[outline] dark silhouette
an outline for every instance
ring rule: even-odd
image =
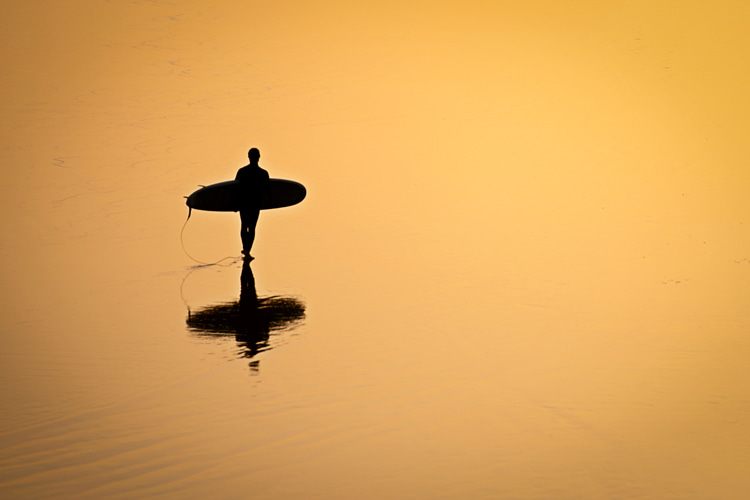
[[[239,169],[235,179],[240,182],[241,202],[240,214],[241,220],[241,238],[243,247],[242,254],[251,259],[250,253],[255,237],[255,232],[261,205],[271,199],[269,173],[259,166],[260,151],[256,148],[251,148],[248,153],[249,164]]]
[[[239,301],[219,304],[203,308],[195,312],[189,312],[186,322],[189,330],[202,337],[234,337],[237,343],[242,349],[242,357],[252,358],[257,354],[275,347],[272,338],[276,332],[291,330],[305,318],[305,305],[294,297],[282,296],[258,297],[255,286],[255,280],[250,265],[251,259],[246,257],[244,261],[240,278],[241,284]]]

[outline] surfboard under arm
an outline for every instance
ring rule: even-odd
[[[192,209],[208,211],[239,211],[242,200],[238,181],[232,180],[203,187],[192,193],[187,199],[186,204]],[[273,178],[269,180],[271,195],[269,200],[264,200],[259,208],[263,210],[287,207],[300,203],[306,197],[306,188],[300,183],[290,180]]]

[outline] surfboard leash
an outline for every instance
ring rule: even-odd
[[[184,230],[191,216],[192,211],[192,207],[189,207],[189,212],[187,218],[184,223],[181,230],[180,234],[180,238],[181,244],[183,251],[189,258],[202,266],[211,266],[216,265],[228,259],[232,259],[234,260],[227,265],[230,265],[236,261],[239,257],[234,257],[228,256],[221,259],[215,262],[209,263],[201,261],[189,254],[185,247],[184,242]]]

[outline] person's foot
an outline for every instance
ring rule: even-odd
[[[242,250],[242,252],[241,252],[245,259],[249,260],[253,260],[255,258],[251,256],[249,251],[247,250]]]

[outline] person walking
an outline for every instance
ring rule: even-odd
[[[255,237],[255,232],[261,206],[269,202],[271,198],[269,173],[259,166],[260,151],[256,148],[251,148],[248,153],[249,164],[239,169],[235,178],[240,184],[240,190],[241,202],[240,206],[242,253],[247,259],[253,259],[250,253]]]

